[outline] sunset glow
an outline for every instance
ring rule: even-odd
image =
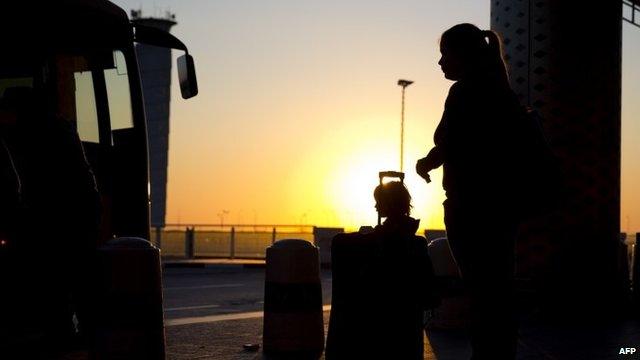
[[[414,163],[429,150],[451,82],[444,79],[437,63],[439,58],[438,39],[444,30],[456,23],[469,22],[488,29],[490,2],[440,1],[325,1],[321,2],[271,1],[200,1],[194,2],[117,0],[116,4],[126,9],[141,8],[149,15],[167,8],[176,14],[177,26],[171,31],[187,43],[195,59],[200,88],[200,96],[188,101],[172,101],[171,119],[167,223],[218,223],[223,209],[226,223],[301,224],[354,228],[377,221],[372,193],[378,181],[377,175],[380,170],[398,170],[401,90],[396,83],[401,77],[415,81],[406,91],[405,166],[407,186],[413,197],[413,215],[421,220],[421,228],[443,228],[441,170],[434,171],[431,184],[427,184],[414,173]],[[640,92],[640,67],[632,66],[640,56],[640,32],[631,30],[624,24],[624,41],[621,230],[636,232],[640,223],[640,194],[636,185],[640,179],[640,167],[634,157],[640,152],[639,102],[634,100]],[[173,99],[180,99],[174,76]]]

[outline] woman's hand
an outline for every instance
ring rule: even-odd
[[[444,157],[443,150],[442,146],[434,146],[429,152],[427,156],[417,161],[416,166],[416,172],[428,182],[426,183],[432,182],[428,172],[443,165],[444,161]]]
[[[429,161],[428,157],[424,157],[426,158],[419,159],[416,164],[416,171],[418,175],[425,179],[427,183],[431,182],[429,171],[433,168],[429,166]]]

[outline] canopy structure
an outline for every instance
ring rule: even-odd
[[[628,22],[640,28],[640,0],[623,0],[623,20]]]

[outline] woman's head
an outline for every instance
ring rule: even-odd
[[[444,32],[441,37],[440,42],[440,50],[442,55],[438,63],[441,67],[446,78],[452,80],[459,80],[468,76],[480,73],[493,75],[499,77],[500,79],[507,80],[507,72],[502,50],[502,42],[498,34],[490,30],[481,30],[473,24],[463,23],[454,26]]]
[[[376,201],[376,209],[381,217],[394,217],[406,215],[409,215],[411,206],[411,197],[405,185],[401,182],[396,181],[378,185],[374,191],[374,197]]]

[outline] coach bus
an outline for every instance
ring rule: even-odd
[[[100,311],[91,297],[96,249],[115,238],[150,239],[149,218],[149,188],[147,134],[142,91],[135,45],[140,43],[181,50],[177,68],[182,96],[186,99],[197,95],[194,65],[185,45],[168,32],[132,23],[124,10],[106,0],[16,1],[2,1],[0,79],[0,358],[64,358],[65,353],[86,349],[92,326],[91,315]]]

